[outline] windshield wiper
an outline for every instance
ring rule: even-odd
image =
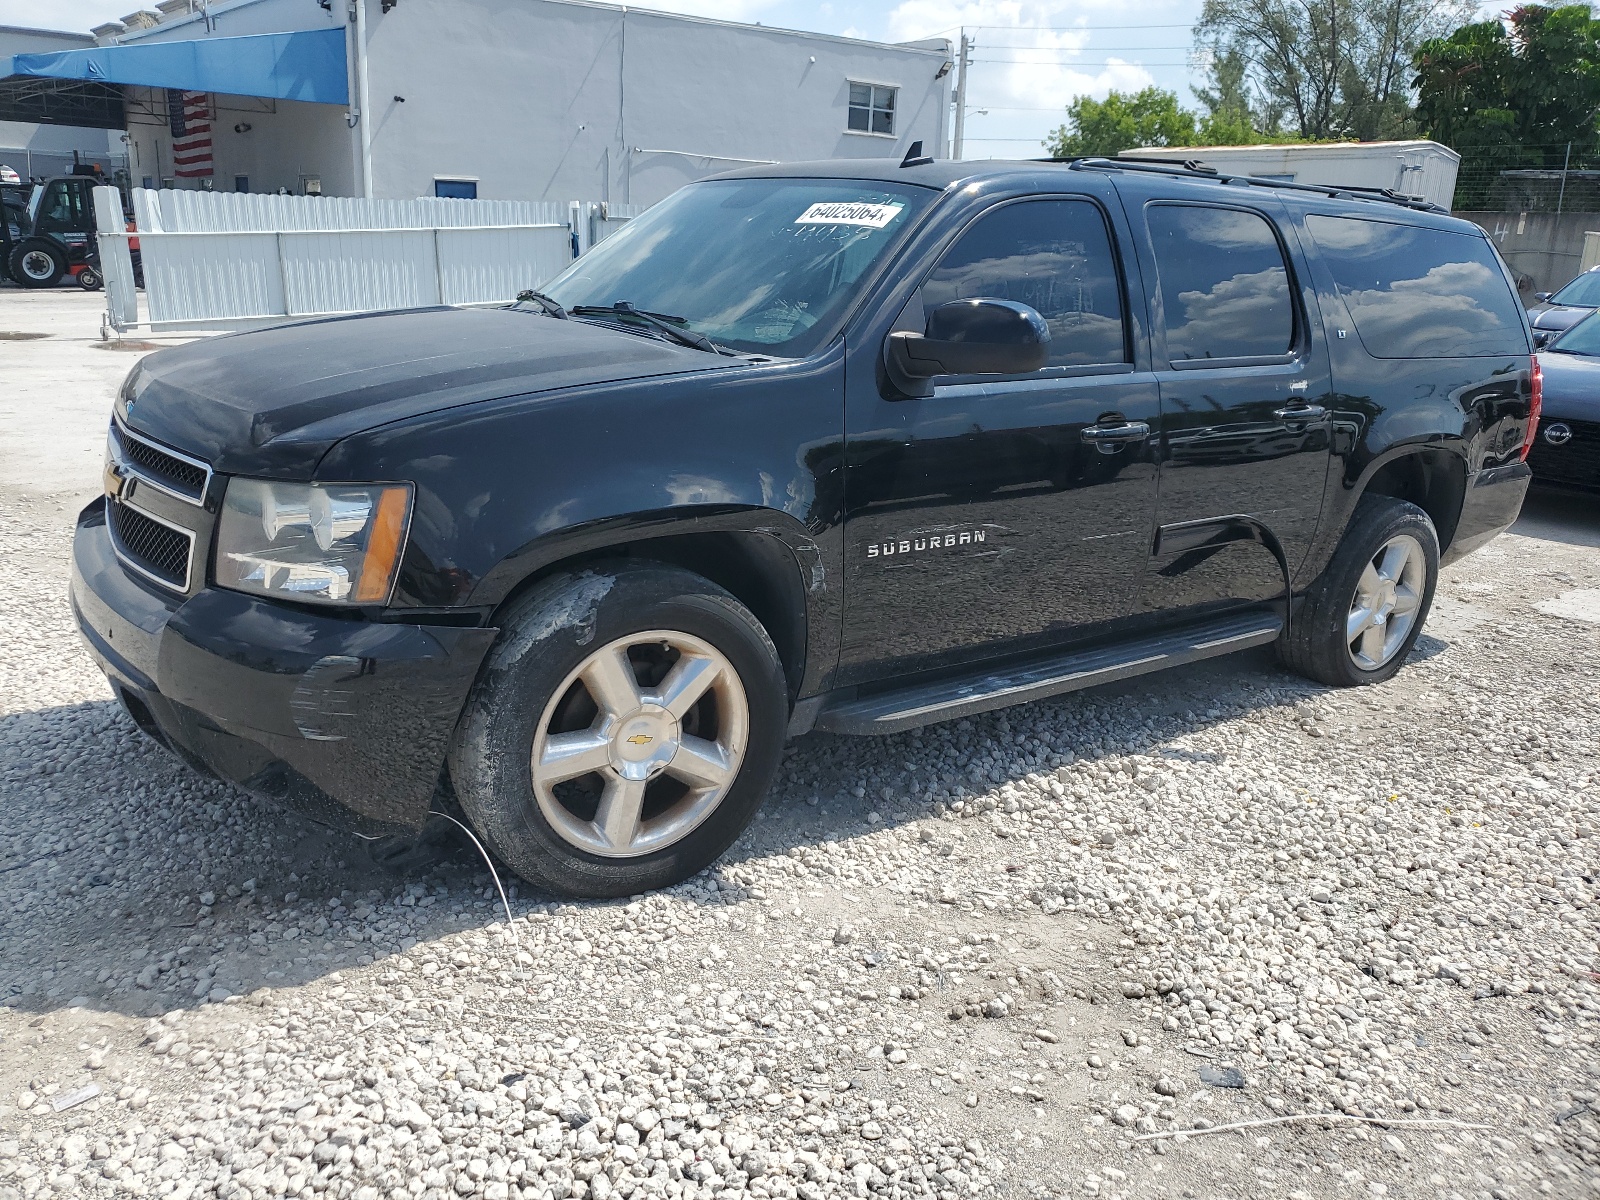
[[[550,297],[538,291],[532,290],[523,290],[517,296],[517,303],[534,303],[539,305],[547,315],[564,320],[569,318],[568,312],[561,304]]]
[[[666,334],[678,344],[720,355],[732,355],[736,353],[717,345],[704,335],[679,325],[687,326],[687,318],[649,312],[636,307],[629,301],[618,301],[610,306],[584,305],[575,306],[571,309],[572,315],[615,315],[635,318]]]

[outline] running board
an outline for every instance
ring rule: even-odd
[[[1273,642],[1282,630],[1282,618],[1274,612],[1257,612],[1233,615],[1109,647],[1090,648],[994,670],[839,701],[824,707],[815,720],[816,729],[845,734],[889,734],[1112,682]]]

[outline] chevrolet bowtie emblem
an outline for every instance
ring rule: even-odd
[[[641,746],[649,744],[654,740],[650,735],[640,734],[636,734],[626,739],[627,742],[636,746]]]

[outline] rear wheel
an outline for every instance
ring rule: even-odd
[[[19,285],[29,288],[42,288],[55,286],[67,271],[67,265],[64,255],[54,246],[47,242],[39,240],[29,240],[21,243],[12,251],[8,263],[10,275]]]
[[[1280,659],[1296,672],[1332,686],[1354,686],[1385,681],[1399,671],[1417,638],[1432,603],[1439,567],[1439,544],[1431,518],[1417,506],[1391,497],[1374,495],[1363,497],[1332,561],[1296,609],[1292,625],[1279,642]]]
[[[84,266],[75,277],[80,288],[86,291],[100,290],[103,282],[98,271],[93,266]]]
[[[509,614],[454,740],[449,767],[460,803],[496,854],[527,880],[571,895],[626,896],[678,882],[711,863],[734,841],[755,813],[780,756],[787,722],[787,694],[777,653],[759,622],[732,596],[699,576],[665,565],[627,565],[557,577],[539,586]]]

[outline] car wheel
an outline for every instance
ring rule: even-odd
[[[67,271],[67,264],[62,253],[48,242],[36,241],[24,241],[13,250],[8,262],[9,271],[15,282],[26,288],[44,288],[56,285]]]
[[[1386,681],[1399,671],[1421,631],[1432,602],[1439,570],[1439,543],[1433,523],[1425,512],[1409,502],[1385,496],[1363,496],[1341,543],[1325,571],[1297,605],[1292,623],[1278,643],[1281,660],[1294,671],[1331,686],[1356,686]]]
[[[449,770],[460,804],[496,855],[527,881],[573,896],[610,897],[637,894],[686,879],[719,857],[753,818],[781,755],[789,715],[784,673],[773,643],[755,617],[727,592],[697,575],[666,565],[630,563],[562,575],[541,583],[508,613],[453,740]]]

